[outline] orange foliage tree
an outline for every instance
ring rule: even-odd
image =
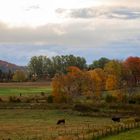
[[[116,76],[114,75],[108,75],[106,81],[106,90],[112,90],[117,89],[118,85],[117,87],[118,84],[118,81]]]
[[[53,95],[54,97],[56,102],[67,102],[67,101],[71,100],[71,98],[79,96],[83,94],[84,94],[84,93],[87,89],[88,78],[85,73],[85,72],[82,71],[78,68],[74,66],[72,66],[68,68],[68,72],[65,76],[64,74],[62,75],[56,75],[53,80],[52,83],[53,91]]]
[[[124,61],[125,77],[127,81],[128,82],[136,86],[140,81],[140,57],[130,57],[128,58]]]
[[[104,90],[105,86],[105,76],[106,78],[104,71],[100,68],[96,68],[96,69],[88,71],[90,78],[90,79],[92,83],[92,88],[93,86],[92,91],[95,91],[98,97],[100,95],[100,91],[103,90]]]

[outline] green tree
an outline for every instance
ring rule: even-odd
[[[93,62],[89,67],[90,69],[101,68],[103,69],[106,63],[107,64],[110,60],[107,58],[103,57],[98,60],[93,61]]]
[[[47,58],[46,56],[36,56],[32,57],[28,65],[28,69],[30,74],[28,75],[32,76],[30,75],[35,75],[39,78],[41,78],[43,76],[48,76],[50,78],[54,77],[57,73],[61,74],[63,73],[67,73],[67,68],[70,66],[75,66],[83,70],[84,69],[86,69],[87,65],[86,67],[86,62],[85,58],[81,57],[77,57],[73,55],[62,55],[60,56],[55,56],[51,58]]]
[[[46,56],[36,56],[32,57],[28,65],[28,70],[31,75],[36,75],[37,77],[41,77],[45,74],[46,70],[45,71],[46,66],[45,68],[45,62],[47,58]]]

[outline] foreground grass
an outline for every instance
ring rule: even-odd
[[[107,138],[103,138],[100,140],[140,140],[140,129],[134,129],[136,130],[132,130],[118,134],[118,135],[106,137]]]
[[[34,137],[39,136],[44,137],[50,134],[55,134],[56,132],[56,128],[58,129],[56,124],[57,120],[62,119],[64,118],[66,121],[66,125],[64,126],[59,126],[60,131],[63,129],[68,128],[65,130],[73,130],[78,127],[81,128],[87,124],[87,123],[91,123],[97,125],[109,124],[112,123],[110,119],[108,118],[104,118],[86,117],[78,116],[70,113],[69,111],[55,110],[38,110],[14,109],[12,110],[9,109],[5,110],[0,110],[0,138],[10,138],[16,140],[20,138]]]

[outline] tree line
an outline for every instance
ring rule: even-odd
[[[60,56],[55,56],[51,58],[50,58],[46,56],[33,56],[30,60],[26,68],[26,70],[19,70],[12,72],[14,71],[9,70],[8,72],[4,72],[0,69],[0,81],[4,81],[2,82],[9,81],[35,81],[40,79],[47,80],[52,80],[55,76],[62,75],[60,76],[69,74],[68,68],[72,66],[77,68],[81,71],[90,73],[90,75],[94,75],[94,79],[96,76],[96,80],[98,80],[104,81],[104,78],[109,82],[107,83],[115,82],[116,80],[119,84],[114,84],[118,87],[121,87],[126,82],[135,85],[139,83],[140,67],[140,57],[129,57],[125,60],[124,61],[116,60],[112,60],[103,57],[98,60],[93,61],[93,63],[89,65],[87,63],[85,58],[83,57],[76,56],[72,55],[62,55]],[[99,77],[103,78],[102,80]],[[107,77],[105,76],[108,75]]]
[[[66,102],[70,101],[74,98],[85,95],[87,96],[91,96],[99,98],[101,95],[101,91],[105,91],[104,90],[108,91],[112,90],[128,88],[131,89],[132,87],[139,86],[140,84],[140,57],[128,57],[127,59],[123,61],[115,60],[109,60],[101,58],[100,60],[96,61],[91,65],[90,69],[81,70],[80,68],[74,66],[68,67],[67,72],[67,74],[57,74],[53,79],[52,83],[53,91],[53,95],[56,102]],[[121,98],[122,95],[119,94],[114,96]],[[104,60],[106,61],[101,61]]]
[[[15,82],[13,81],[19,82],[23,82],[28,80],[27,73],[27,72],[23,70],[19,70],[13,71],[10,70],[7,72],[0,70],[0,82]]]
[[[56,73],[60,73],[58,74],[65,73],[63,74],[67,73],[67,67],[71,66],[75,66],[81,69],[82,69],[82,70],[87,68],[87,66],[85,58],[77,56],[71,55],[60,55],[62,56],[57,56],[50,58],[49,58],[46,56],[36,56],[32,57],[28,65],[28,69],[29,77],[34,79],[35,77],[40,79],[43,78],[48,78],[50,79],[54,77]]]

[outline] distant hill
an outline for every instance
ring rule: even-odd
[[[19,65],[14,64],[1,60],[0,61],[0,70],[2,70],[4,72],[8,72],[10,70],[13,72],[17,70],[26,70],[26,67],[22,66],[17,66]]]

